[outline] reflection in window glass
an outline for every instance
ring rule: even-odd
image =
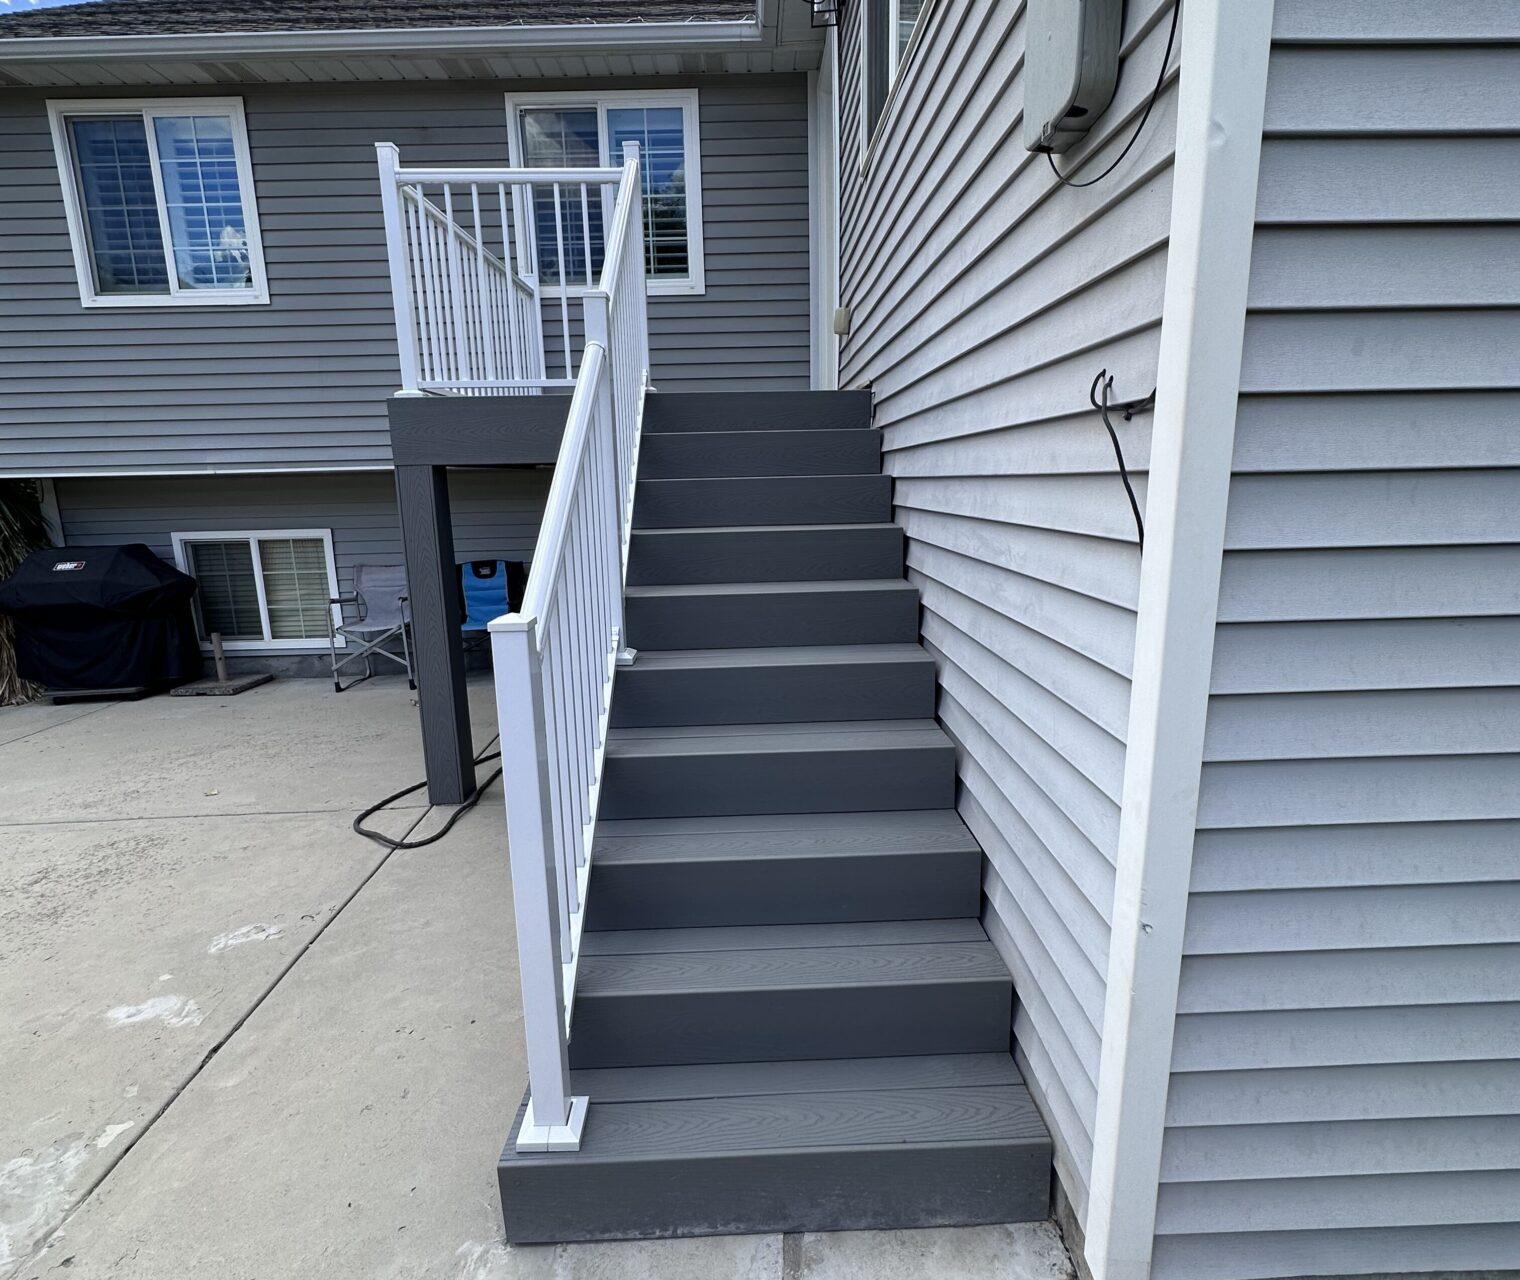
[[[604,252],[601,201],[592,194],[583,205],[580,188],[561,187],[557,226],[553,186],[534,187],[534,219],[541,283],[557,284],[563,279],[572,284],[593,284]],[[530,109],[521,113],[524,160],[527,167],[598,167],[601,163],[597,110],[592,107]]]
[[[182,289],[231,289],[252,287],[247,234],[230,120],[224,116],[175,116],[158,117],[153,122],[177,282]]]
[[[683,113],[679,107],[610,108],[607,113],[610,162],[620,164],[624,142],[638,142],[643,182],[642,194],[646,237],[646,267],[649,275],[684,277],[690,272],[686,218],[686,180]]]
[[[900,63],[904,56],[925,0],[896,0],[895,60]]]
[[[123,294],[167,291],[167,271],[143,117],[134,115],[119,117],[90,117],[70,120],[70,139],[77,171],[79,195],[87,230],[89,254],[99,294]]]

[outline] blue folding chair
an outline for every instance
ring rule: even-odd
[[[466,642],[483,643],[491,620],[520,607],[527,580],[527,566],[521,562],[501,560],[471,560],[458,565],[460,588],[464,611],[461,632]]]

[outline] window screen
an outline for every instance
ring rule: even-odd
[[[646,264],[648,275],[684,277],[689,270],[686,205],[686,176],[683,111],[678,107],[608,109],[609,155],[614,163],[620,163],[624,142],[637,142],[640,148],[643,208],[646,237]]]
[[[251,544],[245,540],[222,542],[196,542],[188,545],[190,572],[198,581],[197,604],[203,634],[218,632],[226,639],[265,639],[255,579]]]
[[[181,289],[244,289],[252,287],[246,225],[230,119],[213,116],[170,116],[154,119],[155,139],[177,279]]]
[[[590,193],[583,203],[580,187],[561,187],[557,220],[553,186],[535,186],[534,191],[534,219],[540,279],[544,284],[559,284],[562,277],[571,284],[593,285],[603,259],[603,237],[601,199]],[[598,167],[601,163],[598,111],[594,108],[534,109],[522,112],[524,160],[527,167]]]
[[[319,638],[327,635],[330,612],[326,551],[322,539],[260,539],[258,543],[268,614],[271,639],[296,639]]]
[[[72,119],[70,126],[81,204],[87,224],[89,250],[97,291],[103,294],[166,292],[168,283],[155,187],[142,116]]]

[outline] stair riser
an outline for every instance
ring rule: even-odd
[[[935,706],[935,673],[931,662],[860,663],[765,667],[640,671],[637,664],[618,673],[612,715],[613,727],[779,723],[933,718]]]
[[[653,394],[647,399],[643,429],[645,433],[866,429],[870,426],[871,396],[869,391],[827,392],[797,391],[783,392]]]
[[[577,998],[570,1049],[571,1066],[577,1068],[685,1064],[1007,1051],[1011,1035],[1011,981],[987,979],[902,985],[891,984],[604,996],[581,993]]]
[[[902,810],[950,808],[954,803],[954,751],[949,745],[917,748],[726,753],[709,755],[609,756],[604,766],[599,815],[607,819]]]
[[[973,849],[930,853],[840,857],[682,861],[628,864],[606,862],[597,864],[595,891],[587,897],[587,931],[966,918],[975,916],[980,908],[981,854]]]
[[[677,434],[645,434],[639,460],[640,481],[710,477],[812,476],[825,475],[876,474],[880,472],[880,434],[874,430],[836,430],[743,432],[708,432]]]
[[[802,524],[882,523],[891,521],[891,477],[883,475],[846,475],[674,480],[641,480],[637,487],[633,523],[636,528],[678,528]]]
[[[864,526],[823,530],[739,530],[645,533],[634,533],[630,554],[628,583],[632,585],[692,584],[779,581],[821,581],[902,577],[904,562],[902,531],[894,526]]]
[[[916,593],[906,590],[750,595],[723,595],[720,590],[711,595],[668,597],[628,597],[624,609],[630,645],[649,650],[863,644],[910,642],[917,640],[918,604]]]
[[[504,1162],[498,1173],[508,1242],[523,1244],[669,1237],[675,1219],[681,1235],[921,1228],[1042,1220],[1048,1217],[1051,1149],[1048,1143],[990,1143],[975,1146],[909,1147],[878,1146],[854,1151],[817,1150],[774,1154],[544,1167],[520,1160]]]

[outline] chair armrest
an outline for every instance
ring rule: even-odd
[[[332,605],[351,603],[357,603],[360,597],[356,591],[351,591],[347,592],[341,592],[337,595],[330,598],[328,603]]]

